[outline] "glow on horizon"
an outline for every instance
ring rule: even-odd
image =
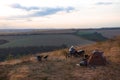
[[[1,0],[0,3],[0,29],[7,29],[11,28],[16,29],[24,29],[30,28],[34,29],[51,28],[91,28],[110,27],[120,27],[120,6],[120,1],[118,0],[103,0],[105,1],[97,0],[73,0],[67,0],[63,1],[59,0],[21,0]]]

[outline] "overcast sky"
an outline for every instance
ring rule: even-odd
[[[38,29],[55,28],[91,28],[110,27],[120,27],[120,0],[0,0],[0,29],[9,29],[13,28],[18,29],[25,29],[30,28],[35,29],[40,28]]]

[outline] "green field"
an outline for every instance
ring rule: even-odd
[[[108,39],[101,34],[102,33],[94,32],[82,32],[80,31],[75,34],[85,39],[93,41],[104,41]]]
[[[90,44],[94,42],[92,41],[91,41],[81,38],[78,36],[77,36],[70,34],[54,34],[56,35],[52,34],[48,35],[48,34],[46,35],[31,35],[23,36],[25,35],[21,36],[23,35],[17,36],[0,36],[0,39],[8,40],[9,42],[5,44],[1,45],[0,44],[0,48],[4,48],[15,47],[21,47],[36,46],[58,46],[65,45],[69,47],[69,46],[74,45],[81,45]]]

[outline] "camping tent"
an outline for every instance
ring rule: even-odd
[[[103,54],[102,56],[103,52],[95,52],[97,53],[93,53],[89,58],[88,61],[88,65],[105,65],[106,64],[106,60],[104,56],[103,58]]]

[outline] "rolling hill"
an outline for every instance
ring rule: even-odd
[[[61,49],[66,47],[70,47],[72,45],[76,45],[74,46],[81,45],[79,46],[91,44],[96,42],[97,41],[104,41],[115,36],[120,35],[120,28],[109,28],[105,29],[101,28],[103,29],[50,29],[40,30],[34,29],[26,30],[28,29],[22,30],[1,30],[2,32],[0,34],[0,61],[3,60],[4,60],[9,56],[7,55],[11,55],[15,57],[17,56],[21,56],[31,54],[35,54],[39,52],[43,52],[52,51],[57,49]],[[19,50],[19,53],[15,53],[18,52]]]
[[[39,52],[43,52],[52,51],[56,49],[61,49],[66,47],[70,47],[72,45],[86,45],[94,43],[93,41],[90,41],[86,39],[80,37],[72,34],[46,34],[42,35],[44,34],[40,35],[41,34],[37,35],[8,35],[0,36],[1,43],[3,40],[7,42],[5,43],[0,45],[0,61],[2,61],[6,60],[9,56],[10,55],[11,55],[15,58],[18,58],[20,56],[32,54],[35,54]],[[17,53],[18,52],[20,53]]]
[[[19,59],[15,59],[3,62],[0,63],[0,80],[57,80],[55,79],[60,80],[120,80],[119,74],[120,74],[120,54],[120,37],[116,37],[116,38],[108,40],[109,41],[95,43],[95,44],[84,46],[76,46],[76,48],[77,50],[82,49],[84,49],[86,53],[86,54],[90,55],[93,50],[97,48],[98,49],[104,52],[104,54],[103,54],[106,58],[109,64],[108,64],[104,66],[96,66],[96,68],[93,68],[76,66],[77,62],[78,64],[81,58],[70,58],[66,59],[64,53],[66,51],[68,51],[68,49],[58,50],[51,52],[40,54],[38,53],[37,55],[49,55],[49,57],[47,61],[43,60],[42,62],[37,62],[35,58],[36,55],[31,56],[25,56]]]
[[[60,46],[64,44],[65,45],[69,47],[72,45],[81,45],[90,44],[94,42],[92,41],[90,41],[79,37],[74,35],[68,34],[61,34],[55,35],[52,34],[48,35],[35,35],[21,36],[9,36],[5,38],[4,36],[4,39],[9,40],[10,40],[10,42],[2,45],[0,45],[0,48],[15,47],[21,47],[36,46]]]

